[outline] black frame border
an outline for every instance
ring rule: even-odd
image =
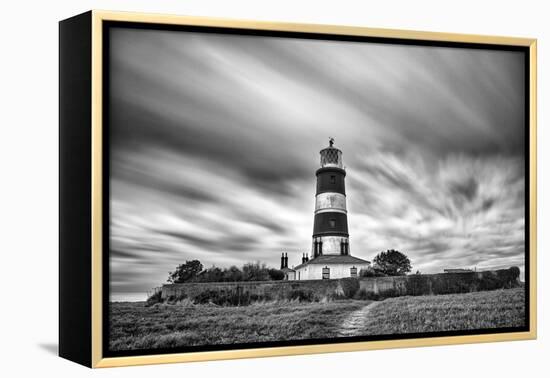
[[[102,332],[102,352],[103,358],[216,351],[327,344],[337,344],[353,342],[396,340],[458,336],[498,334],[516,332],[530,332],[530,318],[530,247],[530,181],[531,177],[530,166],[531,161],[530,138],[531,125],[530,120],[530,75],[531,59],[529,46],[506,45],[462,42],[434,41],[398,38],[342,35],[302,32],[280,31],[205,26],[177,25],[123,21],[102,21],[102,65],[103,69],[102,86],[102,103],[103,109],[102,120],[103,130],[102,134],[103,154],[102,158],[103,180],[102,228],[103,232],[102,249],[103,253],[102,312],[103,327]],[[109,317],[110,271],[109,267],[110,255],[110,179],[109,94],[110,72],[109,67],[110,49],[109,30],[116,27],[120,28],[210,33],[250,36],[293,38],[320,40],[409,45],[523,52],[524,56],[524,79],[525,103],[524,114],[525,122],[524,145],[525,167],[525,293],[525,326],[504,328],[403,334],[348,337],[333,339],[316,339],[284,341],[210,345],[186,347],[113,351],[109,350]]]

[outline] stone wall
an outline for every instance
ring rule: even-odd
[[[265,299],[292,299],[288,296],[297,295],[302,295],[311,296],[315,299],[319,300],[324,297],[337,296],[345,296],[345,289],[347,286],[341,282],[349,279],[335,279],[331,280],[288,281],[261,281],[239,282],[194,283],[172,284],[167,284],[162,287],[162,300],[187,298],[194,300],[206,294],[216,292],[226,295],[249,296]]]
[[[368,297],[379,298],[412,295],[428,295],[460,293],[513,287],[519,285],[519,268],[514,268],[492,271],[461,273],[448,273],[425,275],[413,275],[393,277],[372,277],[333,279],[328,280],[282,281],[235,282],[215,283],[197,283],[167,284],[162,286],[162,300],[189,298],[193,300],[206,298],[210,295],[218,296],[243,298],[247,301],[258,299],[270,300],[304,298],[314,300],[320,300],[324,298],[351,297],[357,294]]]
[[[405,296],[448,294],[481,291],[515,287],[519,284],[519,270],[516,266],[512,268],[492,271],[457,273],[446,273],[426,275],[413,275],[394,277],[384,277],[364,278],[360,279],[360,289],[368,295],[383,297]]]

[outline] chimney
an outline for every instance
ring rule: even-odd
[[[288,257],[287,253],[285,253],[284,262],[284,268],[288,268]]]
[[[309,256],[306,252],[305,257],[305,261],[308,262],[309,260]]]
[[[302,259],[302,264],[305,263],[305,255],[303,252]]]
[[[283,269],[285,266],[285,262],[284,253],[282,253],[281,258],[281,268],[279,269]]]

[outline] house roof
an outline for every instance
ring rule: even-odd
[[[322,255],[310,260],[307,262],[294,267],[294,271],[304,266],[311,264],[320,264],[324,265],[331,264],[370,264],[370,262],[350,255]]]
[[[294,272],[294,270],[286,267],[279,270],[281,270],[281,271],[286,273],[287,272]]]

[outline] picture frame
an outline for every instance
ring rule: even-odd
[[[367,350],[392,348],[535,339],[537,327],[536,254],[536,39],[369,28],[365,27],[266,22],[93,10],[60,22],[59,45],[60,208],[59,261],[59,356],[92,368],[195,361]],[[113,47],[111,31],[115,28],[175,33],[176,37],[188,33],[230,36],[247,36],[247,42],[255,38],[291,40],[342,42],[369,45],[426,47],[514,52],[522,55],[522,128],[515,130],[524,137],[519,143],[524,165],[520,191],[524,194],[524,220],[522,224],[523,262],[521,289],[525,292],[524,308],[525,321],[522,326],[485,329],[446,330],[432,333],[388,334],[334,338],[306,338],[213,344],[198,344],[192,347],[151,347],[115,351],[109,341],[112,323],[110,312],[112,295],[110,288],[114,267],[110,262],[113,206],[110,199],[113,166],[110,154],[114,154],[110,124],[116,109],[109,91],[118,84],[113,84],[113,76],[125,71],[111,71],[117,49]],[[339,138],[328,146],[314,145],[321,150],[321,169],[344,169],[338,147]],[[290,268],[282,245],[281,271],[285,269],[285,280],[300,281],[298,271],[305,277],[308,256],[303,255],[302,264]],[[319,266],[319,277],[312,278],[325,282],[341,280],[328,259]],[[316,259],[323,254],[319,243],[325,243],[325,255],[330,257],[330,241],[319,236],[314,229],[311,259]],[[358,258],[348,268],[353,278],[359,277],[362,263],[371,263]],[[319,227],[335,228],[342,222],[338,216],[320,222]],[[339,245],[341,255],[350,258],[346,219],[345,243]],[[167,301],[169,290],[178,289],[179,281],[173,281],[176,286],[164,285],[160,292]],[[133,140],[131,127],[126,129],[121,141]],[[468,270],[463,277],[483,277],[482,273]],[[237,143],[234,139],[226,136],[215,142]],[[340,155],[331,163],[333,151],[339,151]],[[277,77],[283,81],[285,70],[281,69]],[[393,288],[405,287],[392,279]],[[226,42],[209,47],[232,45]],[[206,244],[210,238],[196,242]],[[210,50],[212,56],[216,56],[217,50]],[[215,87],[210,98],[216,98]],[[430,281],[440,279],[442,273]],[[115,46],[126,46],[124,41]]]

